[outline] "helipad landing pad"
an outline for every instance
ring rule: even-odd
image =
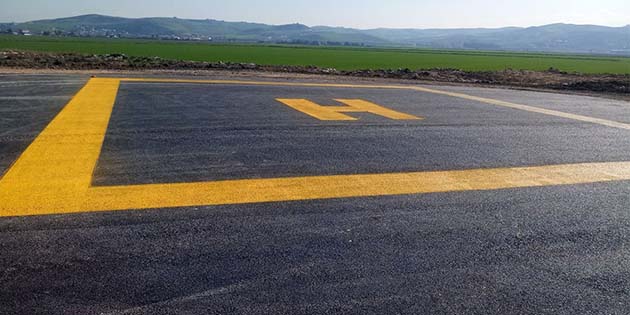
[[[411,86],[320,84],[298,83],[138,79],[99,79],[90,79],[86,85],[35,140],[0,180],[0,216],[14,216],[249,203],[499,189],[561,185],[630,180],[630,163],[622,159],[625,153],[621,149],[603,161],[594,160],[593,149],[587,143],[577,146],[566,141],[566,137],[580,139],[580,132],[608,130],[625,132],[630,126],[624,123],[454,93]],[[109,126],[120,131],[126,123],[147,125],[166,124],[166,134],[179,134],[180,140],[153,138],[155,145],[140,136],[127,150],[167,150],[183,141],[193,156],[206,149],[231,147],[211,141],[229,141],[230,132],[245,132],[251,141],[251,157],[276,141],[264,128],[285,126],[284,151],[272,150],[266,153],[279,158],[268,172],[249,167],[234,172],[226,171],[213,175],[206,170],[176,172],[178,164],[185,169],[185,160],[174,161],[165,175],[158,168],[146,173],[159,176],[142,176],[140,169],[151,169],[152,165],[142,158],[132,158],[120,165],[118,174],[135,174],[141,176],[109,177],[106,173],[115,161],[117,138],[106,138]],[[569,133],[554,136],[558,143],[547,143],[539,149],[560,152],[558,156],[512,151],[501,157],[502,140],[490,132],[474,137],[498,145],[495,162],[476,162],[469,157],[453,164],[445,164],[440,157],[427,164],[427,155],[452,154],[461,150],[462,142],[454,143],[451,138],[431,133],[431,127],[457,122],[457,128],[465,127],[467,120],[480,115],[495,120],[497,124],[518,124],[519,118],[533,116],[565,126]],[[134,85],[168,84],[172,94],[163,91],[159,96],[169,98],[165,104],[177,104],[178,89],[217,87],[222,96],[221,102],[233,105],[219,110],[210,106],[212,99],[164,108],[150,105],[151,93],[131,100]],[[420,100],[423,93],[442,95],[461,109],[450,114],[444,104],[419,104],[397,94],[411,94]],[[124,118],[125,108],[144,101],[146,106],[133,110],[132,122],[116,119],[110,124],[115,103],[119,104],[119,90],[128,100],[119,114]],[[334,128],[352,123],[358,135],[370,128],[375,133],[358,142],[335,136]],[[203,124],[213,122],[198,116],[199,110],[187,114],[185,106],[205,106],[206,117],[225,118],[223,129]],[[379,135],[378,127],[393,129],[396,136],[371,144]],[[377,159],[361,152],[368,145],[377,145],[381,149]],[[375,90],[392,93],[376,101],[369,94]],[[165,110],[179,112],[181,119],[173,121],[173,115],[166,115]],[[431,143],[421,136],[423,131],[439,141]],[[327,159],[316,156],[322,147],[326,148]],[[510,139],[527,143],[529,137]],[[269,106],[268,99],[274,95],[273,106]],[[254,88],[264,88],[265,92],[253,92]],[[323,125],[330,128],[324,131],[316,130]],[[303,144],[299,151],[292,142]],[[312,141],[310,146],[303,146],[305,140]],[[456,104],[463,100],[473,105]],[[310,133],[312,137],[295,137]],[[530,133],[544,132],[533,128]],[[329,159],[337,153],[341,158]],[[233,92],[232,99],[224,96]]]

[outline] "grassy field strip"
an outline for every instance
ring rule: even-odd
[[[630,74],[630,58],[624,57],[557,54],[493,52],[411,49],[360,48],[252,45],[222,45],[206,43],[174,42],[143,40],[128,40],[38,37],[5,36],[0,36],[0,49],[13,49],[55,52],[73,52],[89,54],[101,54],[122,53],[132,56],[156,56],[168,59],[216,62],[223,61],[252,63],[270,65],[307,65],[344,70],[371,69],[389,69],[408,68],[412,69],[451,68],[473,71],[486,71],[503,70],[509,68],[519,70],[545,70],[551,67],[570,72],[625,74]]]

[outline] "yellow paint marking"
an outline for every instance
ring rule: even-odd
[[[379,174],[319,176],[307,177],[238,180],[192,183],[97,187],[90,186],[93,171],[97,161],[121,81],[143,81],[139,79],[91,79],[35,140],[0,180],[0,216],[16,216],[137,209],[251,203],[282,201],[412,194],[460,191],[469,191],[579,184],[630,180],[630,162],[593,163],[486,169]],[[354,101],[345,100],[347,113],[360,110],[351,108]]]
[[[359,119],[343,114],[349,112],[366,112],[392,119],[393,120],[421,120],[422,118],[392,110],[379,105],[362,100],[354,99],[337,99],[335,100],[348,106],[322,106],[305,99],[276,99],[280,102],[299,111],[323,121],[355,121]]]
[[[280,86],[303,87],[323,87],[346,88],[365,88],[388,89],[410,89],[410,86],[388,85],[363,85],[351,84],[317,83],[291,82],[258,81],[223,80],[201,80],[179,79],[140,78],[122,78],[121,81],[128,82],[155,83],[178,83],[201,84],[212,84],[241,85],[264,86]]]
[[[98,158],[120,82],[116,79],[91,79],[33,142],[0,180],[0,215],[5,215],[65,212],[79,208],[91,183],[92,174]]]
[[[626,180],[630,180],[630,162],[599,163],[529,167],[448,171],[404,173],[382,174],[325,176],[242,180],[173,184],[165,184],[91,188],[83,206],[76,211],[100,211],[210,205],[238,204],[340,198],[395,195],[464,191],[475,191],[577,184]]]

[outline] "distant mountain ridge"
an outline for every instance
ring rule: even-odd
[[[127,18],[106,16],[93,14],[66,18],[42,20],[13,24],[0,24],[0,30],[7,31],[28,30],[33,34],[49,34],[83,36],[207,40],[222,42],[243,42],[288,43],[317,45],[404,46],[443,49],[464,49],[587,53],[622,54],[630,55],[630,26],[620,27],[610,27],[590,25],[556,24],[526,28],[512,27],[489,29],[390,29],[384,28],[363,30],[348,28],[320,26],[311,27],[300,24],[276,25],[242,22],[228,22],[209,19],[201,20],[156,17],[152,18]]]

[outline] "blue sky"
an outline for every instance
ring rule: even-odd
[[[60,17],[94,13],[130,17],[162,16],[203,19],[208,18],[232,21],[247,21],[274,24],[282,24],[298,22],[309,25],[324,25],[363,28],[389,27],[394,28],[445,28],[468,27],[531,26],[560,22],[567,23],[621,26],[630,24],[630,0],[503,0],[441,0],[319,0],[315,1],[295,0],[268,0],[264,1],[242,0],[72,0],[0,0],[0,21],[8,22]]]

